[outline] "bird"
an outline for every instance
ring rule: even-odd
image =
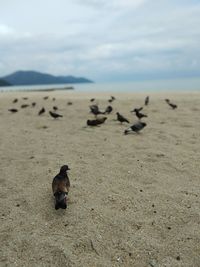
[[[128,133],[135,132],[137,133],[143,129],[147,124],[144,122],[138,121],[138,122],[134,124],[123,132],[125,133],[123,134],[127,135]]]
[[[142,107],[138,108],[136,108],[131,111],[131,112],[135,112],[138,111],[138,112],[142,110],[144,108]]]
[[[145,105],[147,106],[149,103],[149,97],[148,95],[145,99]]]
[[[32,104],[32,107],[34,107],[36,106],[36,102],[32,102],[31,106]]]
[[[18,99],[16,97],[13,101],[13,103],[17,103],[18,101]]]
[[[87,125],[90,126],[98,126],[99,125],[97,121],[98,120],[87,120]]]
[[[94,120],[87,120],[87,125],[90,126],[98,126],[100,124],[104,123],[106,121],[107,117],[99,117]]]
[[[18,112],[18,109],[12,108],[7,110],[11,112],[14,113]]]
[[[144,114],[139,112],[136,108],[135,110],[135,114],[139,120],[143,118],[143,117],[147,117],[148,116]]]
[[[21,108],[25,108],[29,106],[28,104],[23,104],[22,103]]]
[[[50,97],[48,96],[43,97],[44,100],[46,100]]]
[[[63,116],[57,113],[50,111],[49,110],[49,114],[55,119],[56,119],[60,117],[64,117]]]
[[[52,101],[55,101],[56,100],[55,96],[53,99],[52,97]]]
[[[101,124],[105,122],[107,119],[107,117],[98,117],[96,118],[97,124]]]
[[[28,97],[24,97],[21,99],[26,100],[28,99]]]
[[[58,107],[57,106],[53,106],[54,111],[57,111],[58,109]]]
[[[172,109],[176,109],[177,107],[177,105],[172,103],[168,103],[170,104],[168,105],[172,107]]]
[[[95,100],[95,98],[91,98],[90,101],[90,102],[94,102]]]
[[[90,108],[91,113],[92,113],[96,116],[100,114],[104,114],[104,113],[100,111],[98,105],[93,105],[89,106]]]
[[[45,108],[43,107],[38,113],[38,115],[43,115],[41,114],[45,113]]]
[[[116,113],[117,115],[117,120],[121,122],[121,125],[124,121],[125,122],[129,123],[129,121],[118,112]]]
[[[67,101],[67,105],[72,105],[73,104],[70,100],[68,103]]]
[[[69,165],[64,165],[60,168],[60,172],[53,178],[52,184],[52,188],[53,194],[55,198],[55,208],[56,210],[60,208],[62,209],[66,209],[67,207],[67,196],[69,192],[70,186],[70,181],[67,172],[67,171],[71,169],[67,166]]]
[[[117,99],[113,96],[111,96],[111,98],[107,101],[110,103],[114,101],[115,100]]]
[[[113,109],[112,106],[109,105],[109,107],[108,105],[104,112],[105,115],[106,113],[109,114],[111,113]]]
[[[172,103],[171,103],[169,99],[165,99],[166,103],[173,109],[176,109],[177,107],[177,105]]]

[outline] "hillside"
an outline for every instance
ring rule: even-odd
[[[9,86],[12,85],[8,82],[2,79],[0,79],[0,86]]]
[[[68,84],[75,83],[91,83],[92,81],[88,79],[80,77],[68,76],[55,76],[48,74],[38,72],[34,71],[18,71],[4,77],[2,77],[2,79],[9,83],[11,83],[13,85],[33,85],[52,84],[57,84],[70,83]]]

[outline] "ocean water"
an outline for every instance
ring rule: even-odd
[[[103,83],[76,84],[65,84],[45,85],[23,86],[18,86],[0,87],[0,91],[20,91],[43,90],[54,89],[58,90],[70,86],[74,87],[74,90],[78,92],[136,92],[149,92],[172,91],[200,91],[200,78],[192,78],[188,79],[156,80],[127,82]]]

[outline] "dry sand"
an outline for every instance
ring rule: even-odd
[[[130,113],[131,108],[143,105],[145,94],[115,94],[117,100],[113,103],[114,113],[109,116],[104,126],[93,128],[85,127],[86,119],[93,118],[88,109],[90,97],[96,97],[101,108],[107,107],[109,93],[79,93],[71,92],[42,92],[0,93],[0,118],[1,174],[0,178],[1,188],[0,196],[1,204],[0,214],[1,218],[1,261],[0,266],[62,266],[99,267],[126,266],[146,267],[175,266],[196,267],[200,266],[200,173],[199,168],[200,152],[200,93],[174,93],[150,94],[150,105],[144,108],[144,113],[148,114],[147,126],[140,134],[122,135],[127,126],[114,121],[118,110],[132,122],[136,121],[134,115]],[[71,182],[71,188],[67,210],[55,210],[51,187],[52,180],[62,164],[68,164],[71,169],[69,175]],[[43,105],[48,111],[56,104],[64,118],[54,121],[47,113],[40,117],[36,114]],[[38,102],[35,108],[20,109],[17,114],[10,114],[6,109],[19,106],[23,103],[30,103],[34,101]],[[178,110],[171,110],[162,99],[169,98],[178,105]],[[14,97],[21,98],[17,104],[11,104]],[[44,95],[49,95],[51,99],[43,100]],[[73,106],[66,105],[67,101],[73,101]],[[29,100],[22,100],[22,96],[28,96]],[[56,97],[56,102],[51,101],[52,97]]]

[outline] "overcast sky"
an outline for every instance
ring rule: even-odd
[[[128,81],[136,79],[190,77],[200,75],[200,0],[70,0],[0,0],[0,77],[18,70],[34,70],[59,75],[68,75],[83,76],[96,81]]]

